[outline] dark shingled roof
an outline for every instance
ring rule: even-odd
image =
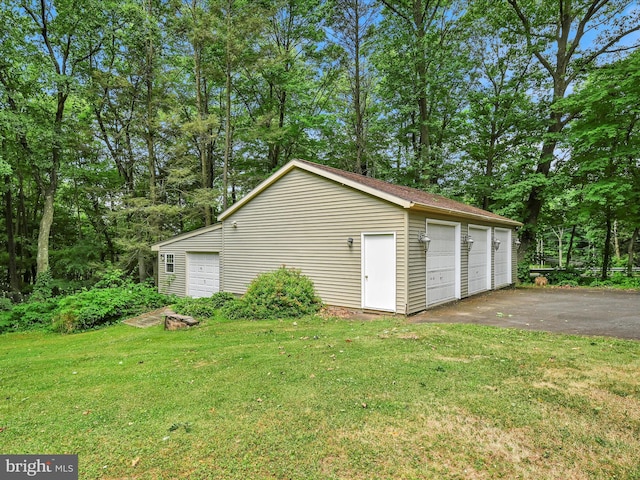
[[[297,160],[297,161],[357,183],[369,188],[394,196],[406,201],[414,203],[418,206],[430,207],[480,217],[484,217],[488,220],[494,220],[515,225],[520,225],[520,222],[493,213],[476,207],[441,196],[413,188],[394,184],[373,178],[304,160]]]

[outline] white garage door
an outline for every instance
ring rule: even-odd
[[[432,305],[460,298],[459,287],[459,255],[460,251],[457,239],[457,226],[453,224],[432,223],[427,221],[426,233],[430,240],[427,253],[426,270],[427,283],[426,287],[427,293],[427,305]]]
[[[219,291],[219,280],[220,276],[219,257],[219,253],[187,253],[188,276],[187,281],[187,295],[194,298],[207,297]]]
[[[362,269],[362,307],[378,310],[396,311],[396,258],[395,235],[391,234],[363,234]]]
[[[470,295],[491,289],[490,249],[490,229],[469,226],[469,238],[474,239],[468,254],[468,294]]]
[[[496,228],[494,231],[494,237],[500,242],[498,248],[494,254],[494,261],[495,289],[512,283],[512,270],[511,231],[506,229],[500,229]]]

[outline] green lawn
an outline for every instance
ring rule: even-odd
[[[640,478],[640,343],[604,338],[575,337],[477,326],[409,324],[401,318],[359,322],[314,317],[296,321],[229,322],[212,320],[187,331],[168,332],[159,327],[139,329],[121,325],[81,334],[14,333],[0,336],[0,454],[78,453],[81,478],[130,479],[311,479],[432,478],[436,479],[503,478],[560,479]]]

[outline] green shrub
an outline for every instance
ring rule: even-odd
[[[235,300],[239,297],[229,292],[217,292],[210,297],[210,299],[216,309],[220,309],[224,307],[227,303]]]
[[[616,271],[611,277],[604,281],[598,278],[592,279],[590,286],[596,287],[600,287],[604,286],[617,288],[624,289],[640,289],[640,278],[636,277],[629,277],[622,273]]]
[[[42,273],[38,274],[36,280],[31,298],[34,301],[38,302],[47,300],[53,297],[53,292],[54,280],[49,270],[47,270]]]
[[[298,270],[282,267],[275,271],[261,274],[253,280],[244,296],[226,303],[221,311],[225,316],[232,319],[263,319],[286,318],[297,318],[302,316],[316,313],[321,307],[321,301],[315,294],[315,289],[312,281]]]
[[[94,286],[94,288],[101,288],[122,287],[128,283],[125,272],[120,269],[115,267],[109,266],[99,275],[99,279]]]
[[[16,304],[9,310],[0,313],[0,332],[9,331],[19,331],[28,330],[47,329],[51,327],[52,317],[58,305],[58,300],[53,298],[41,300],[35,300],[31,299],[27,302]]]
[[[574,268],[566,268],[568,269],[561,270],[557,269],[546,273],[545,275],[550,285],[565,286],[579,286],[582,278],[582,273]]]
[[[172,307],[175,312],[179,314],[200,318],[210,318],[214,316],[216,310],[208,297],[196,298],[185,297],[178,300]]]
[[[176,299],[159,293],[150,284],[134,284],[127,281],[123,286],[107,288],[96,288],[73,295],[68,296],[60,300],[52,319],[54,330],[63,333],[67,333],[94,328],[99,326],[113,323],[130,316],[134,316],[172,303]]]
[[[522,284],[528,284],[533,283],[530,274],[530,263],[527,261],[522,261],[517,264],[517,273],[518,281]]]
[[[197,298],[182,298],[178,300],[174,306],[176,313],[202,318],[212,318],[217,310],[221,309],[225,304],[236,299],[236,296],[228,292],[218,292],[209,297]]]

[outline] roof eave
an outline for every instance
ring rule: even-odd
[[[417,203],[412,203],[409,209],[422,212],[433,213],[453,216],[473,220],[496,224],[505,225],[513,227],[521,227],[523,223],[503,217],[496,218],[496,217],[477,214],[441,207]]]
[[[151,245],[151,251],[159,251],[160,248],[166,245],[173,243],[177,241],[183,240],[212,231],[222,228],[222,223],[216,223],[216,224],[194,230],[183,234],[177,235],[163,241]]]

